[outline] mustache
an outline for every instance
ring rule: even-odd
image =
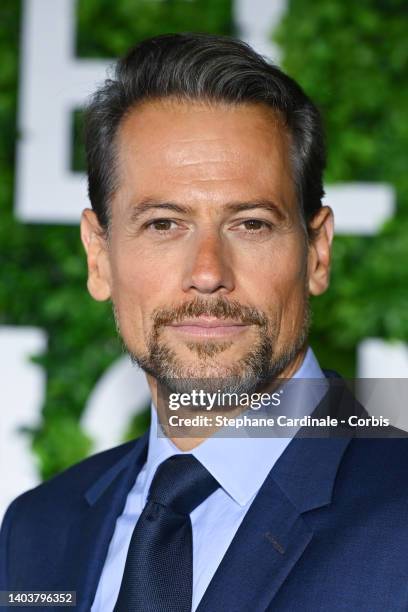
[[[202,316],[209,316],[221,319],[232,319],[242,324],[249,325],[257,325],[265,328],[267,324],[267,319],[266,315],[255,307],[244,305],[235,300],[227,300],[219,295],[218,298],[211,300],[204,300],[198,297],[191,301],[174,307],[155,309],[152,314],[153,328],[156,330],[163,326],[181,322],[186,318],[190,318]]]

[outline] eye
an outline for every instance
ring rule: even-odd
[[[156,230],[154,231],[163,232],[167,232],[174,228],[173,227],[174,221],[173,221],[169,219],[156,219],[146,224],[146,228]]]
[[[240,224],[244,226],[246,230],[252,233],[258,233],[263,230],[266,230],[271,229],[271,224],[259,219],[249,219],[244,221]]]

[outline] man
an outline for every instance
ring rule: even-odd
[[[309,295],[318,295],[328,289],[333,222],[332,210],[321,204],[325,156],[319,112],[296,83],[239,41],[220,37],[185,34],[160,37],[142,42],[118,63],[116,75],[95,94],[88,110],[87,135],[89,194],[93,210],[84,210],[80,232],[88,259],[88,289],[95,300],[111,300],[119,332],[133,360],[145,370],[153,397],[151,430],[140,439],[92,457],[15,500],[7,512],[1,532],[0,588],[10,590],[75,591],[78,611],[198,612],[393,610],[408,610],[406,495],[408,447],[404,440],[358,439],[348,430],[338,437],[221,436],[219,428],[198,436],[191,425],[179,436],[166,433],[166,411],[160,410],[160,389],[190,393],[196,380],[213,381],[242,392],[277,391],[276,379],[319,381],[325,391],[301,396],[302,415],[338,411],[338,402],[327,392],[327,380],[307,342],[309,323]]]

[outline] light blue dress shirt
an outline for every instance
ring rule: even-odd
[[[220,483],[220,487],[191,513],[193,540],[193,612],[197,607],[252,502],[270,471],[291,440],[291,437],[247,437],[244,432],[240,437],[227,437],[211,436],[188,453],[193,454]],[[118,517],[98,586],[91,612],[108,612],[113,610],[119,592],[132,533],[145,504],[150,485],[158,466],[170,456],[182,453],[167,437],[159,437],[156,409],[152,404],[151,415],[151,425],[147,460],[128,495],[123,513]],[[296,386],[296,396],[291,393],[291,416],[311,414],[327,390],[323,374],[310,346],[302,363],[292,379],[321,379],[322,385]],[[299,402],[299,411],[294,406],[294,402]]]

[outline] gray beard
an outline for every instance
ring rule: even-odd
[[[305,309],[302,325],[294,341],[277,353],[275,349],[277,330],[273,328],[264,314],[234,302],[227,302],[222,298],[210,304],[196,300],[176,311],[172,309],[156,311],[153,316],[153,327],[148,342],[148,350],[143,354],[134,352],[124,345],[133,362],[156,380],[163,393],[190,393],[198,388],[210,393],[220,390],[226,393],[251,393],[258,392],[272,383],[290,364],[304,348],[307,341],[310,324],[310,309],[307,295],[305,295]],[[198,366],[185,366],[178,358],[175,351],[159,338],[162,326],[171,321],[181,321],[186,315],[199,317],[202,313],[223,318],[231,317],[259,326],[259,339],[243,357],[230,366],[217,366],[212,360],[217,354],[222,352],[232,345],[232,341],[218,342],[190,342],[185,345],[198,357]],[[114,309],[115,321],[119,333],[118,316]]]

